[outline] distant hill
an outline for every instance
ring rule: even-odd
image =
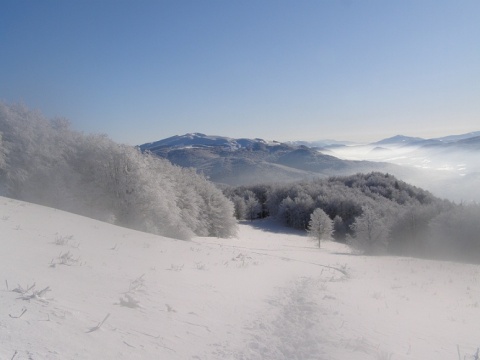
[[[476,143],[480,135],[480,131],[479,131],[456,135],[450,135],[442,137],[425,139],[425,138],[402,135],[397,135],[367,144],[363,144],[347,141],[339,141],[330,139],[311,141],[296,141],[286,142],[286,144],[293,146],[306,146],[317,150],[326,152],[341,148],[354,148],[360,146],[370,146],[383,148],[396,147],[436,147],[434,146],[443,147],[441,146],[456,144],[457,148],[466,147],[476,147]]]
[[[355,142],[347,141],[340,141],[332,139],[323,139],[325,140],[307,141],[291,141],[285,142],[288,144],[294,146],[298,146],[302,145],[310,147],[319,148],[326,148],[330,147],[350,145],[355,145],[356,143]]]
[[[176,136],[138,146],[143,151],[149,151],[159,156],[167,159],[174,164],[183,167],[192,167],[203,173],[213,181],[234,185],[243,185],[264,182],[285,182],[321,176],[346,175],[361,172],[378,171],[391,172],[395,170],[396,166],[391,164],[377,162],[344,160],[328,155],[323,154],[315,149],[302,145],[297,145],[259,139],[238,139],[221,136],[214,136],[197,133],[191,133],[180,136]]]
[[[480,136],[480,131],[475,131],[477,132],[472,132],[464,134],[456,135],[451,135],[443,137],[438,138],[436,139],[446,143],[448,142],[452,142],[478,137]]]
[[[197,148],[204,147],[214,147],[232,151],[244,148],[252,148],[256,146],[262,146],[267,145],[267,142],[261,139],[236,139],[220,136],[211,136],[200,133],[190,133],[180,136],[175,136],[139,146],[143,150],[147,150],[154,152],[163,148],[176,148],[197,147]],[[272,145],[280,143],[275,142],[271,142]]]
[[[372,145],[382,146],[383,145],[406,145],[417,144],[426,141],[425,139],[417,137],[412,137],[401,135],[397,135],[392,137],[388,138],[372,143]]]
[[[480,136],[480,131],[463,134],[447,136],[443,137],[426,139],[418,137],[411,137],[402,135],[398,135],[375,142],[369,145],[382,146],[401,146],[406,147],[410,146],[425,147],[447,147],[454,146],[459,149],[463,147],[467,148],[475,147],[478,142],[479,144]]]

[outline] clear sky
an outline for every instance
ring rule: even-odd
[[[116,141],[137,144],[191,132],[238,137],[258,137],[270,140],[315,140],[329,138],[340,140],[374,140],[398,134],[429,137],[480,130],[480,0],[311,0],[224,0],[220,1],[184,0],[0,0],[0,99],[9,103],[21,102],[49,117],[59,116],[68,118],[76,130],[107,134]]]

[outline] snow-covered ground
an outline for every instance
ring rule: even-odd
[[[300,233],[285,231],[267,220],[240,224],[237,239],[196,238],[192,241],[179,241],[125,229],[56,210],[0,197],[0,359],[343,359],[459,359],[472,359],[480,344],[480,266],[394,257],[368,257],[355,255],[344,245],[325,241],[319,250],[312,241]]]

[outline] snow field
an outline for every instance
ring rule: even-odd
[[[322,249],[301,233],[279,228],[269,220],[240,224],[237,239],[196,238],[192,241],[180,241],[134,231],[48,208],[0,197],[0,359],[233,359],[456,359],[460,350],[462,358],[469,359],[480,345],[480,266],[394,257],[369,257],[354,255],[345,245],[329,242],[322,243]]]

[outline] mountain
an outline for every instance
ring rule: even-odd
[[[441,142],[440,144],[436,144],[437,146],[438,147],[446,149],[453,149],[457,150],[464,151],[480,150],[480,136],[474,136],[476,137],[460,138],[456,140],[452,140],[447,142]]]
[[[377,171],[391,172],[395,166],[385,163],[362,161],[343,160],[330,155],[323,154],[316,149],[301,145],[296,145],[260,139],[238,139],[221,136],[214,136],[197,133],[191,133],[180,136],[176,136],[138,146],[143,151],[149,151],[156,155],[167,159],[174,164],[183,167],[192,167],[203,173],[213,181],[233,185],[243,185],[264,182],[284,182],[321,176],[344,175],[360,172]]]
[[[351,145],[357,144],[355,142],[347,141],[340,141],[332,139],[323,139],[325,140],[307,141],[293,141],[285,142],[288,144],[294,146],[298,146],[302,145],[310,147],[319,148],[324,148],[340,146]]]
[[[457,135],[453,135],[442,137],[426,139],[418,137],[411,137],[402,135],[398,135],[375,142],[374,142],[369,145],[380,146],[425,146],[429,147],[434,146],[443,147],[443,146],[455,144],[459,147],[465,146],[468,147],[477,142],[480,137],[480,131]]]
[[[480,201],[480,195],[477,190],[478,178],[480,174],[480,158],[478,154],[480,147],[480,137],[476,131],[466,134],[429,139],[399,135],[368,144],[359,145],[343,144],[334,144],[321,147],[307,146],[300,142],[284,143],[259,139],[238,139],[221,136],[209,136],[198,132],[169,138],[141,145],[141,151],[149,151],[172,162],[178,166],[195,168],[215,182],[233,185],[247,185],[270,182],[285,182],[336,175],[349,175],[359,172],[367,172],[374,171],[387,172],[415,185],[425,188],[438,195],[457,201]]]
[[[477,132],[472,132],[464,134],[456,135],[451,135],[443,137],[438,138],[436,139],[446,143],[449,142],[453,142],[461,140],[463,140],[480,136],[480,131],[475,131]]]
[[[251,148],[255,146],[267,145],[267,142],[261,139],[236,139],[220,136],[211,136],[200,133],[189,133],[182,136],[175,136],[154,142],[141,145],[140,147],[142,151],[147,150],[153,152],[165,148],[176,148],[197,147],[197,148],[204,147],[216,147],[232,151],[244,148]],[[273,144],[277,142],[272,142]]]
[[[380,140],[371,144],[372,145],[382,146],[383,145],[408,145],[426,141],[425,139],[417,137],[412,137],[401,135],[397,135],[392,137]]]
[[[456,142],[457,145],[462,146],[465,148],[468,148],[472,150],[480,150],[480,136],[475,136],[477,137],[466,138],[468,139],[462,139]]]

